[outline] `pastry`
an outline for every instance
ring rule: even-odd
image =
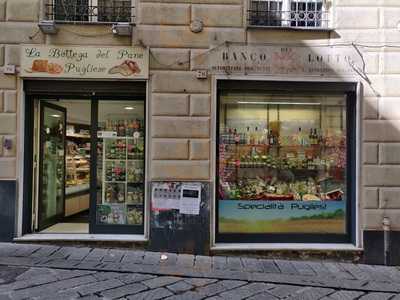
[[[48,73],[53,74],[60,74],[63,70],[62,66],[56,63],[48,63],[47,70]]]
[[[50,74],[58,74],[62,73],[63,69],[64,68],[60,65],[56,63],[49,63],[48,60],[47,60],[38,59],[33,61],[31,70],[27,70],[30,72],[46,72]]]
[[[125,60],[123,63],[117,66],[115,66],[110,69],[108,73],[111,74],[120,74],[127,77],[128,76],[140,73],[141,70],[140,69],[136,62],[135,62],[131,60]]]
[[[32,64],[32,71],[35,72],[47,72],[48,65],[48,61],[47,60],[37,59],[38,60],[34,60]]]

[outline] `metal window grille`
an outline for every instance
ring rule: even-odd
[[[328,28],[328,12],[324,6],[323,0],[249,0],[248,19],[248,26],[255,26],[278,27],[290,27],[313,28]]]
[[[125,22],[134,23],[135,16],[134,15],[134,8],[131,0],[50,0],[45,4],[46,10],[46,19],[58,22],[73,23],[108,23]]]

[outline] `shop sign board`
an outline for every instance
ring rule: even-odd
[[[219,200],[219,232],[222,233],[292,233],[318,233],[322,232],[327,233],[342,234],[346,232],[346,201],[281,201],[259,200],[248,200],[244,201],[238,200]]]
[[[147,79],[149,71],[149,49],[142,47],[107,47],[87,46],[83,47],[77,46],[57,46],[23,45],[21,48],[21,77],[42,78],[72,78],[95,79]]]
[[[357,49],[351,46],[283,46],[236,44],[226,44],[210,51],[208,55],[200,56],[195,58],[200,69],[208,69],[210,73],[214,74],[241,75],[263,74],[268,75],[303,75],[334,76],[358,74],[363,74],[365,66],[361,56]]]

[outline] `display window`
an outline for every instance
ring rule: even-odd
[[[343,242],[349,240],[351,199],[349,173],[349,155],[351,151],[348,143],[350,118],[349,101],[345,94],[334,95],[311,93],[281,93],[238,91],[220,91],[218,102],[218,118],[219,126],[217,152],[218,156],[217,177],[217,241],[296,242]]]
[[[98,115],[97,146],[98,150],[97,161],[97,173],[98,183],[101,187],[101,192],[97,193],[96,204],[96,225],[130,225],[142,227],[144,218],[144,195],[145,165],[144,161],[145,139],[144,105],[143,101],[99,101],[98,106]]]

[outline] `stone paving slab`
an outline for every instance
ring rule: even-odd
[[[140,265],[136,264],[126,265],[126,264],[116,269],[107,269],[107,271],[119,271],[143,273],[159,275],[168,275],[192,277],[225,279],[246,280],[261,282],[279,283],[284,282],[289,284],[319,287],[330,287],[357,290],[366,290],[373,291],[378,290],[386,292],[400,292],[400,284],[396,282],[377,282],[353,279],[354,280],[340,279],[336,279],[311,276],[291,275],[279,273],[263,273],[223,270],[213,270],[205,271],[192,268],[186,268],[166,267],[160,268],[154,265]],[[101,267],[102,263],[97,261],[92,261],[75,264],[69,268],[58,263],[52,264],[48,262],[42,265],[45,267],[53,267],[70,269],[72,268],[88,270],[105,270]],[[18,262],[11,257],[10,259],[4,257],[0,259],[0,264],[23,265],[28,265],[25,260]],[[42,266],[34,262],[33,266]]]
[[[148,275],[142,274],[130,274],[119,272],[64,270],[32,267],[25,269],[25,273],[15,278],[14,282],[7,284],[0,284],[0,299],[136,299],[154,299],[187,300],[205,299],[218,300],[225,299],[236,300],[247,299],[251,300],[274,299],[294,299],[309,300],[320,299],[327,300],[342,299],[346,300],[365,299],[391,300],[400,295],[400,293],[387,293],[372,291],[366,291],[362,292],[320,287],[302,286],[254,282],[242,280],[226,280]],[[19,284],[24,282],[32,276],[37,279],[28,286]],[[45,274],[58,275],[52,280]]]
[[[0,246],[0,299],[22,299],[30,293],[39,299],[46,299],[47,295],[42,295],[43,288],[57,295],[57,299],[68,299],[93,297],[108,299],[120,298],[133,299],[241,299],[347,299],[351,300],[356,299],[400,299],[400,268],[317,261],[303,261],[263,259],[258,258],[217,256],[212,257],[130,250],[80,247],[64,247],[41,245],[20,245],[7,243]],[[15,276],[10,275],[12,269],[20,270]],[[167,255],[167,260],[161,259],[161,255]],[[1,271],[4,266],[8,267],[5,273]]]

